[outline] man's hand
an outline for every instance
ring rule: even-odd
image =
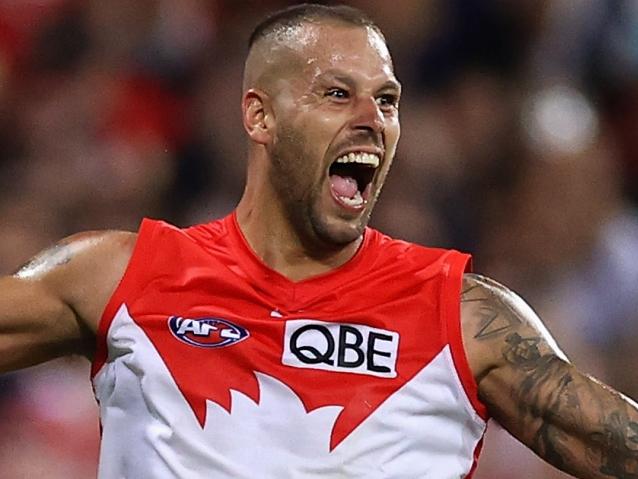
[[[90,232],[72,236],[33,258],[12,276],[0,277],[0,373],[32,365],[65,355],[80,354],[91,357],[93,353],[97,328],[102,311],[122,276],[135,242],[136,234],[121,232]]]
[[[491,415],[513,435],[547,461],[562,470],[580,478],[599,478],[638,479],[638,410],[635,403],[591,377],[584,375],[569,363],[537,316],[521,298],[500,284],[478,275],[465,274],[461,301],[463,337],[468,359],[478,384],[480,398],[488,408]]]

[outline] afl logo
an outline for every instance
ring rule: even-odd
[[[246,329],[225,320],[214,318],[210,318],[192,319],[173,316],[168,318],[168,325],[171,332],[176,338],[185,343],[194,346],[206,348],[216,348],[223,347],[238,343],[248,337],[249,333]]]

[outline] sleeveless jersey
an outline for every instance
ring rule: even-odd
[[[434,249],[392,239],[369,227],[357,253],[349,262],[330,272],[295,283],[266,266],[251,250],[238,226],[234,213],[221,220],[181,230],[160,221],[144,220],[128,268],[106,308],[99,327],[97,355],[92,368],[94,390],[100,407],[102,433],[99,479],[355,479],[454,479],[471,477],[488,419],[465,356],[460,329],[460,291],[469,256],[450,250]]]

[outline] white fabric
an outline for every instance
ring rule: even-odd
[[[485,429],[485,423],[474,411],[462,387],[447,347],[412,379],[390,397],[333,450],[329,450],[331,432],[341,407],[330,406],[307,412],[294,391],[274,377],[257,373],[261,398],[258,404],[240,392],[232,391],[232,408],[230,414],[215,402],[207,401],[206,422],[202,428],[154,346],[122,305],[108,331],[109,358],[94,379],[95,393],[100,403],[103,432],[98,479],[314,479],[413,479],[417,478],[456,479],[465,477],[472,465],[473,452]]]

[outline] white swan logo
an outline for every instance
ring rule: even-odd
[[[337,418],[344,408],[340,406],[323,406],[308,412],[299,396],[289,387],[282,382],[268,375],[255,372],[259,385],[259,401],[255,402],[246,395],[236,390],[230,390],[231,398],[231,408],[230,412],[213,401],[207,401],[206,421],[203,430],[204,435],[209,435],[216,438],[215,445],[222,457],[236,458],[243,464],[245,459],[236,456],[246,456],[247,440],[256,455],[253,459],[259,463],[255,468],[264,472],[264,477],[287,477],[286,468],[301,469],[310,464],[331,460],[330,442],[333,429]],[[238,444],[237,439],[241,437],[242,444]]]

